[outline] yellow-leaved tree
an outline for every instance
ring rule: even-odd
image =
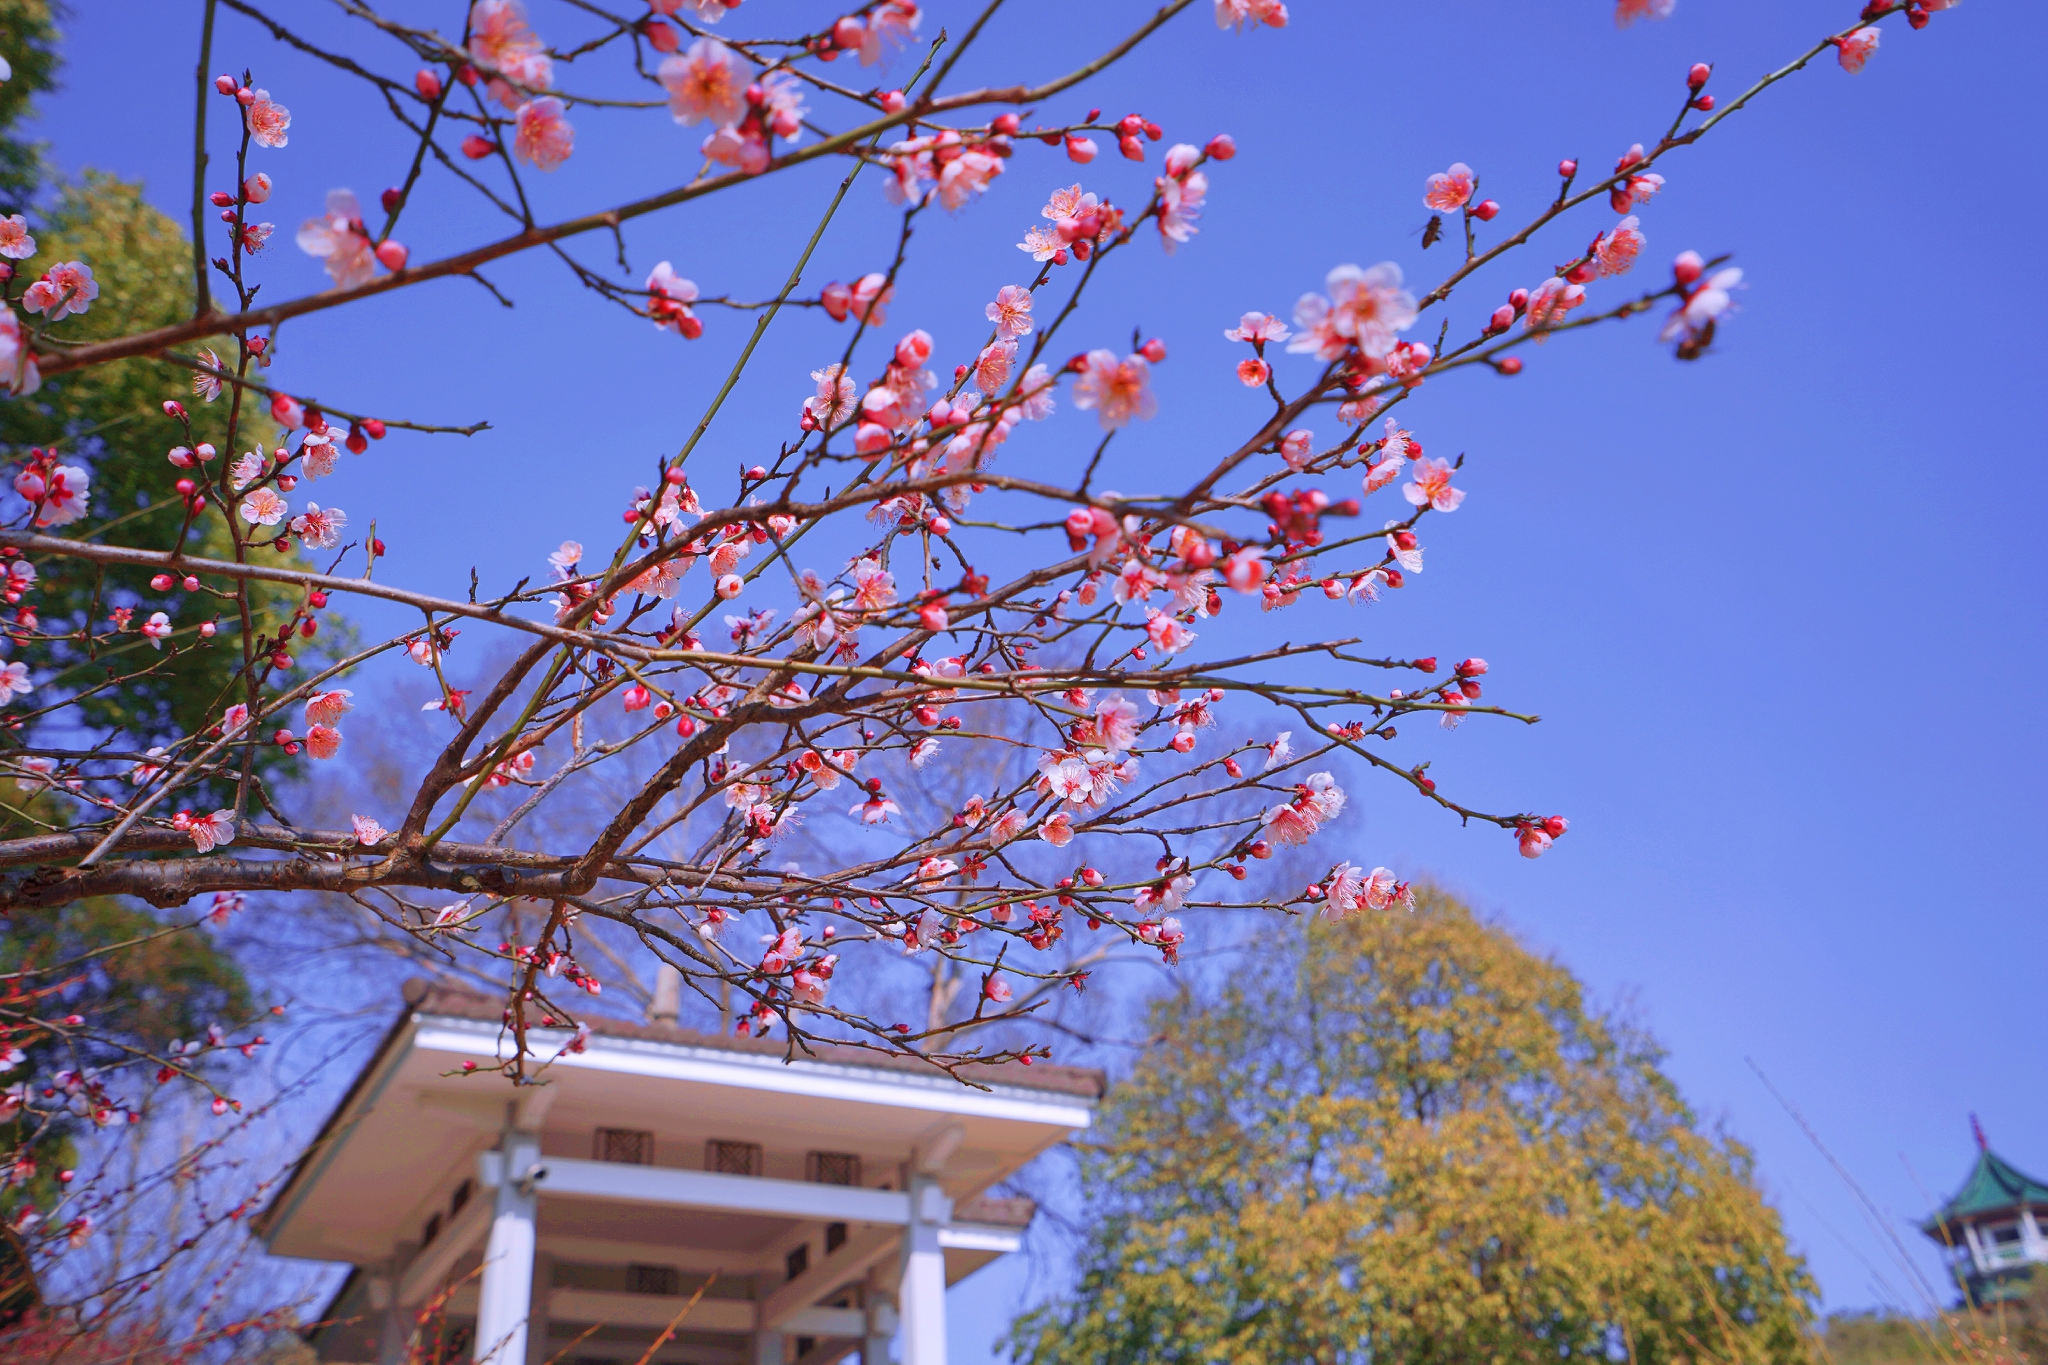
[[[1028,1365],[1128,1362],[1560,1362],[1769,1362],[1808,1358],[1813,1286],[1753,1181],[1746,1149],[1702,1127],[1659,1068],[1661,1053],[1644,1034],[1589,1007],[1579,982],[1446,894],[1422,890],[1416,908],[1285,927],[1255,943],[1218,991],[1165,998],[1153,1008],[1155,1045],[1113,1097],[1099,1137],[1081,1156],[1091,1229],[1073,1290],[1025,1315],[1012,1329],[1011,1352]]]

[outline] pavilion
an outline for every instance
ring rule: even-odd
[[[1944,1247],[1966,1302],[1976,1306],[2022,1295],[2035,1267],[2048,1261],[2048,1185],[2021,1171],[1991,1151],[1973,1115],[1972,1124],[1979,1150],[1975,1165],[1958,1191],[1920,1229]]]
[[[835,1046],[787,1061],[783,1043],[592,1018],[585,1050],[559,1056],[541,1084],[517,1089],[485,1070],[504,1056],[503,999],[410,982],[403,1011],[256,1226],[273,1254],[353,1266],[311,1338],[322,1361],[401,1365],[425,1308],[449,1347],[417,1359],[539,1365],[563,1353],[564,1365],[638,1362],[665,1328],[676,1328],[649,1365],[829,1365],[858,1350],[865,1365],[886,1365],[899,1328],[901,1365],[945,1365],[945,1287],[1020,1246],[1033,1204],[985,1192],[1088,1124],[1105,1085],[1099,1071],[1015,1063],[979,1068],[974,1089],[912,1058]],[[570,1034],[533,1034],[541,1057],[553,1056]]]

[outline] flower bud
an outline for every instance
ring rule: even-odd
[[[1578,169],[1576,159],[1563,159],[1558,165],[1558,173],[1562,178],[1569,179],[1575,176]]]
[[[1078,164],[1087,164],[1096,157],[1098,149],[1093,140],[1071,133],[1065,140],[1065,149],[1070,160]]]
[[[1716,106],[1716,100],[1714,96],[1708,94],[1704,94],[1691,101],[1692,107],[1702,112],[1711,112]]]
[[[328,606],[329,597],[324,591],[316,589],[310,592],[308,596],[308,604],[311,608],[320,609]]]
[[[1019,131],[1020,123],[1019,116],[1012,111],[998,116],[991,122],[991,133],[1006,136],[1013,136]]]
[[[249,203],[258,204],[266,202],[271,196],[273,185],[271,178],[265,173],[260,172],[245,180],[241,188],[242,195]]]
[[[186,418],[186,411],[182,404],[175,400],[166,400],[162,406],[166,415],[182,421]]]
[[[181,446],[172,449],[168,454],[167,459],[174,467],[185,469],[195,468],[197,463],[191,450],[185,447]]]
[[[844,284],[836,281],[827,285],[821,293],[821,303],[828,316],[835,322],[843,322],[849,314],[853,299],[852,290]]]
[[[299,429],[305,425],[306,417],[305,408],[299,401],[284,393],[279,393],[273,396],[271,407],[271,416],[280,424],[290,429]]]
[[[233,94],[238,103],[245,107],[252,106],[255,100],[255,93],[249,88],[245,86],[237,89]]]
[[[1512,376],[1520,373],[1524,367],[1521,357],[1507,356],[1495,363],[1494,367],[1497,373],[1506,376]]]
[[[721,599],[730,600],[740,595],[744,588],[744,581],[736,574],[729,573],[717,579],[716,592]]]
[[[900,113],[907,105],[907,98],[901,90],[891,90],[881,94],[880,103],[885,113],[892,114]]]
[[[1515,309],[1510,305],[1504,304],[1495,310],[1489,321],[1488,328],[1489,332],[1497,332],[1505,330],[1513,323],[1515,316]]]
[[[233,76],[228,74],[222,74],[216,77],[214,84],[217,91],[224,96],[234,96],[240,85]]]
[[[214,191],[208,197],[209,202],[218,208],[227,209],[232,207],[236,201],[235,196],[225,191]]]
[[[479,135],[472,134],[464,139],[461,145],[461,149],[465,157],[472,160],[479,160],[492,154],[495,145],[489,140]]]
[[[1689,70],[1687,76],[1687,86],[1696,93],[1705,85],[1710,77],[1712,68],[1706,63],[1696,63]]]
[[[424,68],[417,72],[414,81],[415,87],[421,97],[430,102],[439,98],[443,88],[442,82],[438,74],[431,70]]]
[[[865,40],[867,26],[862,18],[855,16],[840,17],[834,24],[831,33],[832,40],[836,46],[843,49],[852,50],[860,48]]]
[[[1139,353],[1149,362],[1155,364],[1163,362],[1167,355],[1167,349],[1162,339],[1156,337],[1147,340],[1139,349]]]
[[[1682,253],[1675,259],[1673,269],[1675,280],[1680,285],[1689,286],[1700,278],[1704,269],[1704,261],[1698,253],[1693,251],[1687,251]]]
[[[1226,161],[1236,156],[1236,147],[1233,138],[1227,134],[1219,134],[1210,140],[1205,148],[1205,153],[1211,160]]]
[[[1125,136],[1120,138],[1118,144],[1121,154],[1127,159],[1135,161],[1143,161],[1145,154],[1143,140],[1135,136]]]
[[[408,248],[394,240],[386,239],[375,247],[375,256],[387,269],[395,273],[402,271],[405,267],[409,255]]]
[[[1472,209],[1473,215],[1483,221],[1490,221],[1497,216],[1500,210],[1500,206],[1497,201],[1489,198],[1481,202]]]
[[[388,187],[380,193],[380,204],[387,214],[397,211],[404,204],[405,194],[401,187]]]
[[[170,574],[159,573],[150,579],[150,587],[155,591],[168,591],[173,585],[174,580]]]
[[[917,612],[921,627],[929,631],[941,631],[947,629],[949,624],[945,601],[940,599],[922,605]]]
[[[373,440],[383,440],[387,430],[386,425],[381,419],[367,418],[362,420],[362,427],[366,435]]]
[[[196,577],[187,575],[183,580],[181,585],[184,591],[189,592],[197,591],[200,587],[200,582]]]
[[[203,638],[213,638],[217,633],[217,623],[209,621],[201,624],[199,628],[199,635]]]
[[[675,52],[680,46],[679,34],[671,25],[651,16],[641,22],[640,28],[650,45],[657,51],[665,54]]]

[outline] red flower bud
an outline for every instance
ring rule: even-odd
[[[1164,341],[1156,337],[1147,340],[1139,350],[1139,354],[1148,361],[1155,364],[1163,362],[1166,358],[1167,352]]]
[[[1564,159],[1558,165],[1558,173],[1562,178],[1569,179],[1575,176],[1578,168],[1575,159]]]
[[[1237,155],[1234,140],[1229,134],[1219,134],[1210,140],[1205,149],[1206,155],[1212,160],[1227,161]]]
[[[492,154],[495,144],[482,136],[472,134],[464,139],[461,145],[462,152],[468,159],[479,160]]]
[[[432,102],[439,97],[443,89],[440,77],[433,70],[421,69],[415,76],[415,87],[422,98]]]
[[[1706,63],[1696,63],[1689,70],[1687,76],[1688,87],[1695,92],[1699,91],[1707,82],[1710,77],[1712,68]]]

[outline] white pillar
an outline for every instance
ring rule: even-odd
[[[398,1302],[396,1293],[398,1267],[394,1265],[391,1274],[370,1279],[368,1290],[368,1301],[377,1314],[379,1332],[377,1365],[404,1365],[410,1333],[410,1312]]]
[[[495,1206],[483,1263],[473,1357],[481,1365],[526,1365],[528,1329],[534,1277],[536,1196],[527,1172],[539,1159],[538,1136],[532,1132],[507,1131],[499,1149],[504,1158],[503,1175],[495,1193]]]
[[[890,1365],[890,1347],[898,1325],[898,1318],[893,1304],[879,1289],[876,1276],[871,1275],[865,1297],[865,1331],[861,1347],[861,1365]]]
[[[899,1292],[902,1333],[902,1365],[945,1365],[947,1348],[944,1257],[939,1238],[940,1228],[948,1216],[947,1202],[935,1180],[919,1174],[910,1181],[912,1221],[905,1231]]]
[[[680,970],[664,962],[656,966],[652,997],[647,1014],[650,1022],[659,1024],[676,1025],[679,1019],[683,979]]]

